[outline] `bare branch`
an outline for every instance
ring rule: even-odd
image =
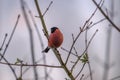
[[[17,20],[13,29],[12,32],[8,41],[8,43],[7,43],[2,55],[3,55],[3,57],[0,58],[0,62],[4,56],[8,48],[13,36],[15,31],[20,18],[20,13],[17,18]]]
[[[84,75],[83,73],[80,79],[81,80],[83,79]]]
[[[90,25],[88,28],[91,28],[96,25],[100,23],[105,20],[107,19],[105,18],[102,19]]]
[[[62,51],[63,49],[64,51],[69,53],[69,50],[65,49],[66,48],[61,47]],[[79,55],[74,54],[76,53],[71,52],[71,54],[77,57]]]
[[[90,79],[93,80],[92,76],[92,72],[91,67],[89,61],[88,52],[88,48],[87,50],[86,48],[86,53],[85,53],[87,56],[88,60],[88,64],[90,75]],[[88,32],[88,26],[85,33],[85,43],[87,49],[87,45],[88,47],[87,43],[88,45],[88,38],[87,40]],[[93,36],[94,38],[94,35]]]
[[[16,79],[17,80],[17,73],[16,75],[15,71],[6,58],[4,58],[4,57],[1,53],[0,55],[9,67],[11,70]],[[0,63],[1,63],[1,62],[0,61]]]
[[[6,32],[4,39],[0,48],[0,52],[1,51],[3,47],[6,40],[8,34]]]
[[[80,75],[84,68],[86,63],[84,63],[81,69],[77,75],[76,74],[75,79]]]
[[[49,5],[46,9],[44,13],[43,12],[43,16],[46,14],[50,7],[53,3],[53,1],[51,1]]]
[[[25,63],[27,64],[21,63],[23,64],[18,64],[12,63],[0,62],[0,64],[2,64],[14,66],[25,66],[23,67],[27,66],[31,66],[35,67],[38,66],[45,67],[58,68],[62,68],[62,66],[55,66],[51,65],[39,64],[29,64]],[[0,55],[1,55],[1,54],[0,53]]]
[[[105,13],[97,3],[95,0],[92,0],[93,2],[97,7],[105,18],[111,23],[112,27],[113,27],[119,32],[120,32],[120,28],[114,24],[114,23]]]
[[[48,33],[46,25],[44,21],[44,19],[42,15],[42,13],[39,6],[38,1],[39,0],[34,0],[35,2],[36,7],[39,15],[40,16],[40,20],[41,22],[43,27],[46,34],[47,40],[49,36]]]

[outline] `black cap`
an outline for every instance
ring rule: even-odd
[[[52,33],[57,29],[59,28],[56,27],[52,27],[51,29],[51,33]]]

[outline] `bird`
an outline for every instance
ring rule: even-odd
[[[51,48],[56,48],[60,47],[63,42],[63,35],[61,31],[60,31],[58,27],[52,27],[51,29],[51,33],[49,37],[48,38],[48,46],[41,52],[43,52],[47,53],[50,49]]]

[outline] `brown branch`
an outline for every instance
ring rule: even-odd
[[[80,75],[84,68],[86,63],[84,63],[81,69],[77,75],[76,74],[75,79]]]
[[[95,0],[92,0],[93,2],[97,7],[102,14],[109,22],[112,26],[113,27],[119,32],[120,32],[120,28],[117,26],[115,24],[105,13],[102,9],[97,3]]]
[[[55,66],[51,65],[39,64],[26,64],[28,63],[24,64],[23,63],[21,64],[9,63],[4,62],[0,62],[0,64],[8,65],[15,66],[24,66],[22,67],[29,66],[35,67],[38,66],[45,67],[58,68],[62,68],[62,66]]]
[[[63,49],[64,51],[69,53],[69,50],[65,49],[66,48],[61,47],[62,51]],[[71,54],[77,57],[79,55],[74,54],[76,53],[71,52]]]
[[[0,55],[9,67],[11,70],[16,79],[17,80],[17,73],[16,75],[15,71],[6,58],[4,58],[4,57],[0,52]],[[1,62],[0,61],[0,63],[1,63]]]
[[[87,36],[88,38],[88,26],[85,33],[85,45],[87,48],[88,41]],[[91,65],[90,67],[89,56],[88,59],[88,64],[90,75],[90,79],[93,80],[92,74]],[[86,53],[84,53],[88,56],[88,49],[86,49]],[[96,35],[96,32],[95,33]],[[94,35],[93,36],[94,38]]]
[[[83,79],[84,75],[83,73],[80,79],[81,80]]]
[[[0,48],[0,52],[1,51],[3,47],[6,40],[8,34],[6,33],[4,37],[4,39]]]
[[[106,18],[104,18],[90,25],[88,28],[91,28],[99,23],[100,23],[106,20]]]
[[[15,31],[20,18],[20,13],[17,18],[16,22],[11,34],[9,39],[4,50],[2,55],[4,55],[0,58],[0,62],[1,61],[5,54],[8,48],[13,36]]]
[[[44,19],[41,11],[39,7],[38,0],[34,0],[36,6],[40,19],[42,25],[46,36],[48,40],[48,38],[49,36],[46,25],[44,21]]]
[[[46,9],[44,13],[43,12],[43,16],[46,14],[50,7],[53,3],[53,1],[51,1],[49,5]]]

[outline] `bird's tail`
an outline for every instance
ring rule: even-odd
[[[44,48],[46,49],[41,52],[45,53],[43,52],[47,53],[50,49],[50,47],[46,47],[48,48]]]

